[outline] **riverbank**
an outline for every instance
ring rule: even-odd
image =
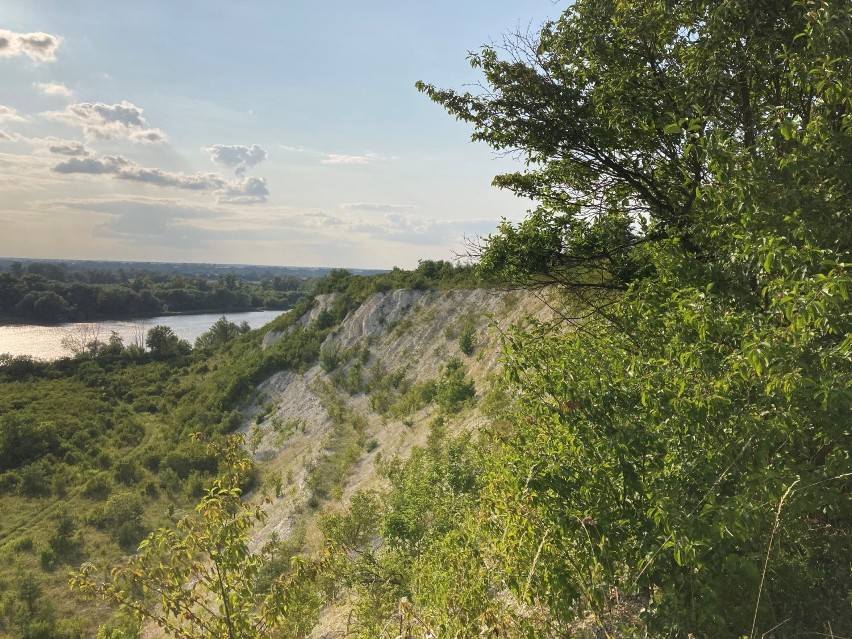
[[[49,325],[31,323],[23,324],[0,324],[0,353],[15,356],[28,356],[41,360],[52,361],[71,354],[62,342],[76,335],[84,334],[87,340],[107,341],[114,331],[126,345],[135,344],[143,345],[147,331],[154,326],[161,325],[168,326],[178,337],[191,343],[223,316],[231,322],[239,324],[246,321],[252,329],[259,328],[288,311],[276,310],[261,311],[159,315],[152,317],[94,322],[77,322]]]
[[[119,316],[107,316],[90,319],[78,319],[71,321],[39,322],[17,317],[0,316],[0,327],[9,326],[27,326],[56,327],[71,324],[82,324],[112,322],[141,322],[159,318],[182,317],[189,317],[203,315],[214,315],[218,316],[248,313],[274,312],[280,314],[292,310],[293,306],[291,305],[284,308],[260,307],[243,307],[224,310],[212,308],[187,311],[164,311],[147,315]]]

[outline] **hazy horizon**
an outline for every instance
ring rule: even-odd
[[[141,260],[119,259],[78,258],[48,257],[44,258],[8,255],[0,255],[0,270],[7,268],[7,263],[16,262],[47,262],[59,264],[73,264],[89,262],[94,264],[105,263],[139,265],[177,265],[190,266],[194,265],[207,266],[264,268],[277,269],[308,270],[320,271],[341,268],[357,273],[368,272],[386,272],[392,270],[388,268],[378,268],[319,265],[315,266],[305,266],[290,264],[272,264],[241,262],[206,262],[175,260]]]

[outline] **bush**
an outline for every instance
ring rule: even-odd
[[[473,354],[476,343],[476,328],[472,321],[465,323],[461,330],[459,337],[459,345],[460,349],[464,354],[469,356]]]
[[[123,459],[116,464],[114,472],[114,476],[117,481],[127,485],[138,483],[141,478],[141,470],[138,463],[135,459]]]
[[[447,413],[454,413],[459,411],[463,404],[475,396],[475,383],[467,377],[464,365],[458,360],[454,358],[447,363],[439,380],[435,398],[439,406]]]
[[[93,473],[83,486],[83,495],[92,499],[102,500],[108,497],[113,487],[113,481],[109,474],[104,471]]]
[[[136,446],[142,442],[145,436],[145,427],[135,418],[129,418],[121,421],[115,429],[114,434],[116,444],[123,447],[132,447]]]
[[[330,373],[338,367],[341,361],[341,354],[339,346],[335,345],[329,345],[323,347],[320,351],[319,361],[322,368],[326,373]]]
[[[32,497],[44,496],[50,494],[52,469],[51,464],[46,460],[42,460],[23,467],[19,470],[20,484],[20,490],[24,495]]]
[[[39,562],[43,570],[48,571],[52,571],[56,569],[58,562],[58,558],[56,553],[52,548],[48,547],[41,550],[39,554]]]

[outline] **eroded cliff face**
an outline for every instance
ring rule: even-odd
[[[315,297],[315,305],[308,312],[303,315],[293,324],[288,327],[287,331],[269,331],[264,337],[261,344],[261,348],[267,348],[276,342],[286,333],[294,330],[299,327],[304,327],[314,322],[323,311],[328,309],[337,298],[339,294],[335,293],[331,294],[323,294]]]
[[[443,292],[402,290],[374,294],[345,318],[323,343],[321,362],[302,373],[280,372],[259,385],[254,403],[246,412],[244,429],[249,447],[261,467],[261,493],[270,500],[267,523],[255,534],[258,545],[275,533],[283,540],[299,528],[310,546],[313,513],[342,506],[359,490],[384,488],[376,469],[377,458],[407,457],[413,447],[425,443],[436,408],[433,404],[398,417],[382,410],[368,382],[379,375],[394,375],[412,385],[437,379],[449,359],[459,358],[481,397],[499,364],[500,334],[512,324],[524,323],[527,317],[547,318],[550,312],[543,300],[528,293],[487,291],[480,289]],[[346,469],[331,490],[317,498],[317,472],[324,472],[322,461],[340,453],[342,438],[346,439]],[[481,427],[484,418],[474,405],[456,414],[448,424],[452,431]],[[311,324],[334,300],[333,296],[320,296],[315,307],[298,321],[301,326]],[[472,354],[466,355],[459,346],[459,335],[467,324],[475,328]],[[281,336],[271,332],[264,340],[264,347]]]

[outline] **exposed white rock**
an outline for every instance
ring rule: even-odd
[[[419,290],[407,289],[402,289],[389,292],[377,293],[368,298],[360,307],[346,317],[340,327],[328,337],[327,343],[335,343],[343,347],[347,347],[364,338],[376,335],[400,322],[410,312],[413,305],[437,294]]]
[[[308,312],[304,314],[294,323],[289,326],[286,331],[269,331],[264,337],[261,344],[261,348],[264,349],[278,341],[282,336],[300,326],[307,326],[317,319],[320,313],[329,308],[340,295],[337,293],[319,295],[315,297],[316,303]]]
[[[479,395],[488,387],[487,377],[497,369],[500,349],[500,332],[512,324],[523,323],[526,316],[542,318],[550,315],[547,305],[533,294],[476,289],[441,292],[406,289],[374,294],[348,316],[326,340],[323,347],[344,350],[368,343],[369,357],[364,372],[366,378],[378,361],[389,372],[404,370],[407,378],[415,383],[437,378],[449,358],[458,357],[463,361]],[[322,457],[335,427],[317,392],[319,385],[331,385],[331,376],[317,364],[304,373],[277,372],[257,388],[257,404],[246,411],[245,433],[259,427],[262,435],[254,453],[264,476],[263,492],[273,500],[266,509],[268,520],[255,536],[258,546],[274,532],[284,538],[307,509],[309,494],[306,484],[311,467]],[[359,490],[384,488],[376,470],[377,453],[386,459],[396,456],[407,457],[415,446],[424,445],[429,434],[429,422],[437,409],[433,405],[407,417],[406,423],[371,412],[367,394],[350,395],[337,391],[349,414],[360,414],[366,421],[363,438],[376,440],[378,447],[372,452],[363,451],[360,459],[351,467],[342,490],[341,504],[345,504]],[[481,427],[485,418],[474,408],[455,417],[449,426],[457,432]],[[462,354],[457,340],[462,327],[467,321],[476,325],[476,346],[472,356]],[[304,326],[315,320],[321,311],[334,302],[334,295],[321,296],[316,306],[295,324]],[[300,427],[284,437],[274,426],[299,421]],[[274,409],[256,426],[256,417],[271,401]],[[264,341],[270,343],[281,338],[270,333]],[[343,363],[340,370],[345,373],[353,363]],[[322,508],[334,508],[328,502]]]

